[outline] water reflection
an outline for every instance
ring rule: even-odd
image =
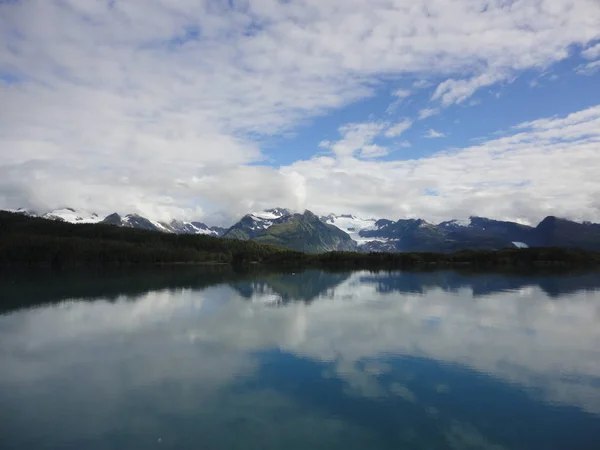
[[[593,449],[600,440],[600,296],[598,274],[519,276],[492,274],[465,275],[454,272],[404,273],[326,273],[316,271],[258,276],[232,275],[229,283],[212,285],[209,277],[186,275],[186,283],[169,283],[166,289],[105,297],[90,294],[88,302],[77,299],[63,286],[63,302],[24,309],[14,309],[0,317],[0,416],[3,440],[11,448],[240,448],[372,448],[501,449]],[[13,284],[9,293],[19,293]]]

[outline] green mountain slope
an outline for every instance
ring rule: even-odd
[[[350,237],[347,233],[334,226],[325,224],[315,215],[311,212],[307,210],[302,214],[295,214],[288,217],[282,222],[274,224],[267,229],[260,232],[252,239],[262,243],[272,244],[294,250],[310,253],[321,253],[331,251],[356,251],[357,245]]]

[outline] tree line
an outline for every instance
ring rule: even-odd
[[[502,267],[556,266],[571,265],[588,266],[600,264],[600,253],[573,249],[555,248],[506,249],[497,251],[463,251],[452,253],[382,253],[332,252],[314,255],[285,249],[269,244],[199,235],[180,235],[101,224],[75,224],[32,217],[14,213],[0,212],[0,265],[41,265],[53,267],[103,265],[198,263],[221,263],[241,266],[253,263],[260,263],[277,267],[328,267],[339,266],[343,268],[407,268],[419,266],[431,267],[444,266]]]

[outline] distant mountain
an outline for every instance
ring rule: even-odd
[[[399,251],[403,252],[416,251],[450,252],[469,249],[492,250],[514,247],[518,248],[535,247],[555,247],[578,248],[590,250],[600,250],[600,224],[580,223],[548,216],[537,227],[533,227],[509,221],[501,221],[480,217],[471,217],[467,223],[455,220],[443,222],[437,225],[426,222],[420,219],[402,219],[396,222],[386,220],[376,221],[376,228],[363,229],[358,232],[361,251]]]
[[[223,235],[222,237],[246,240],[253,239],[273,225],[284,222],[293,215],[290,210],[283,208],[274,208],[260,212],[245,215],[242,219],[229,228]]]
[[[92,212],[92,213],[86,211],[76,210],[72,208],[63,208],[51,211],[43,214],[39,214],[31,210],[21,208],[16,209],[10,209],[6,211],[23,214],[32,217],[40,217],[52,220],[62,221],[72,223],[99,223],[103,219],[97,214]]]
[[[188,222],[173,220],[169,223],[161,222],[161,224],[169,229],[173,232],[177,234],[197,234],[206,235],[219,236],[223,235],[226,230],[225,228],[214,226],[210,227],[205,224],[201,222],[196,221],[192,222]]]
[[[322,222],[318,217],[308,210],[301,214],[291,214],[286,210],[276,209],[277,213],[270,210],[264,214],[260,213],[245,216],[222,236],[226,238],[250,239],[308,253],[317,253],[331,251],[354,251],[358,248],[356,244],[347,233],[334,226]]]
[[[168,223],[150,220],[137,214],[129,214],[123,217],[116,213],[113,213],[105,218],[102,223],[114,225],[129,228],[134,228],[178,234],[195,234],[217,236],[221,236],[225,230],[220,227],[209,227],[203,223],[199,222],[189,222],[174,220]]]
[[[580,223],[551,216],[547,217],[535,227],[508,221],[502,221],[474,216],[466,220],[452,220],[435,224],[419,219],[402,219],[395,221],[387,219],[363,218],[347,214],[317,217],[308,210],[303,214],[294,214],[286,208],[275,208],[248,214],[228,229],[208,226],[202,222],[174,220],[170,222],[155,221],[137,214],[128,214],[124,216],[114,213],[104,218],[95,213],[71,208],[64,208],[41,214],[20,207],[9,211],[31,216],[73,223],[105,223],[127,228],[136,228],[166,233],[207,235],[272,243],[292,249],[313,253],[334,250],[357,250],[365,252],[449,252],[468,249],[495,250],[504,248],[551,247],[577,248],[600,251],[600,224],[586,222]]]
[[[600,251],[600,224],[591,223],[589,222],[579,223],[559,218],[553,216],[549,216],[539,223],[534,232],[536,243],[540,246],[548,247],[583,248],[589,250]]]
[[[175,220],[168,222],[153,221],[137,214],[129,214],[121,217],[117,212],[103,218],[97,214],[71,208],[64,208],[55,210],[42,214],[37,214],[36,212],[22,208],[9,210],[9,212],[14,212],[34,217],[41,217],[47,219],[61,221],[75,224],[104,223],[129,228],[135,228],[168,233],[183,234],[193,234],[217,236],[221,236],[226,230],[220,227],[210,227],[203,223],[198,221],[190,222]]]
[[[451,220],[436,225],[420,219],[403,219],[396,221],[385,219],[362,219],[347,215],[331,215],[321,218],[324,222],[334,225],[347,232],[359,245],[360,250],[366,252],[448,252],[467,249],[491,250],[514,247],[525,247],[537,245],[539,241],[533,233],[535,228],[515,223],[498,221],[480,217],[473,217],[468,221]]]
[[[102,221],[102,219],[98,214],[94,212],[90,213],[86,211],[76,210],[72,208],[63,208],[41,215],[41,217],[53,220],[57,220],[72,223],[98,223]]]
[[[538,242],[534,232],[534,228],[530,226],[508,221],[501,221],[480,217],[471,217],[468,227],[474,230],[484,231],[495,235],[513,243],[518,246],[516,243],[526,243],[527,246],[537,246]]]
[[[473,249],[496,249],[513,246],[507,240],[489,233],[463,227],[444,227],[427,222],[421,219],[403,219],[395,222],[387,221],[376,230],[364,230],[360,232],[361,237],[372,240],[363,244],[362,249],[368,251],[431,252],[449,252],[468,248]]]
[[[128,228],[134,228],[154,231],[169,232],[173,232],[159,222],[155,222],[148,219],[137,214],[129,214],[123,217],[122,217],[117,213],[113,213],[105,218],[102,223]]]

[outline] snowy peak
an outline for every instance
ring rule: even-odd
[[[129,214],[122,216],[117,213],[113,213],[103,218],[94,212],[89,212],[68,207],[54,210],[40,215],[30,210],[24,208],[12,209],[6,211],[51,220],[61,221],[76,224],[91,224],[100,223],[118,226],[128,228],[134,228],[178,234],[192,234],[216,236],[221,236],[225,230],[220,227],[210,227],[201,222],[189,222],[177,220],[173,220],[169,223],[152,220],[137,214]]]
[[[5,209],[5,211],[14,213],[21,214],[32,217],[38,217],[38,214],[35,212],[34,211],[23,208],[18,208],[16,209]]]
[[[440,223],[438,226],[449,230],[456,229],[463,227],[467,227],[471,225],[471,219],[465,220],[458,219],[454,219],[454,220],[445,221]]]
[[[243,217],[236,223],[223,233],[224,237],[247,240],[253,238],[261,232],[266,230],[275,224],[281,223],[287,221],[293,216],[289,209],[282,208],[274,208],[259,212],[248,214]]]
[[[72,208],[62,208],[43,214],[41,217],[48,219],[62,221],[72,223],[99,223],[103,219],[94,212],[89,212],[81,210],[77,210]]]
[[[258,220],[275,220],[292,215],[292,213],[289,209],[277,207],[278,208],[267,209],[262,211],[248,214]]]
[[[201,222],[189,222],[177,220],[172,220],[170,223],[160,222],[160,225],[168,229],[170,232],[178,234],[185,234],[206,235],[218,237],[222,234],[224,230],[219,227],[209,227],[205,224]]]
[[[148,219],[138,214],[129,214],[123,217],[119,216],[116,212],[104,218],[103,223],[129,228],[135,228],[177,234],[189,234],[219,236],[223,233],[223,229],[218,227],[210,227],[200,222],[190,222],[178,220],[173,220],[170,222],[161,222]]]
[[[123,217],[116,213],[113,213],[105,218],[102,222],[108,224],[114,225],[127,228],[135,228],[149,230],[153,231],[157,231],[170,232],[163,226],[159,226],[157,222],[150,221],[150,220],[137,214],[129,214]]]

